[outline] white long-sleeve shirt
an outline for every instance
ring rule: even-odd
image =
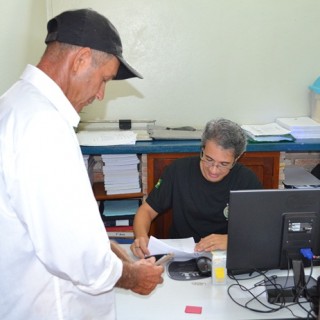
[[[102,223],[86,170],[81,152],[74,130],[79,121],[79,116],[56,83],[36,67],[28,65],[19,81],[10,88],[0,99],[0,320],[11,320],[48,320],[115,319],[114,295],[113,288],[122,273],[122,263],[110,249],[110,243]]]

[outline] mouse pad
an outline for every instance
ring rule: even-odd
[[[192,260],[182,261],[173,261],[168,264],[167,268],[167,272],[170,278],[174,279],[175,280],[180,280],[184,281],[201,279],[206,278],[211,276],[209,275],[205,276],[200,274],[196,263],[196,259],[190,259]]]

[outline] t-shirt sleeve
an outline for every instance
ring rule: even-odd
[[[175,166],[173,162],[166,168],[154,187],[147,197],[146,201],[157,213],[161,214],[172,206],[172,194],[174,181],[175,171]]]

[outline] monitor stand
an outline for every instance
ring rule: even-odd
[[[273,280],[267,280],[265,283],[267,294],[267,298],[269,303],[274,304],[278,304],[297,301],[300,298],[307,298],[307,291],[311,291],[315,289],[317,285],[317,281],[313,278],[305,275],[303,262],[300,260],[293,260],[292,263],[293,272],[293,276],[288,276],[278,277]]]

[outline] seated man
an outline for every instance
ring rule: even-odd
[[[219,119],[207,122],[202,136],[200,158],[195,156],[178,159],[168,166],[144,203],[139,207],[134,220],[134,229],[135,239],[131,246],[133,254],[141,258],[149,254],[148,245],[149,238],[148,234],[152,220],[158,215],[169,209],[173,211],[172,224],[170,230],[170,238],[178,238],[193,237],[197,244],[194,250],[199,251],[226,250],[227,246],[228,214],[228,206],[230,190],[261,189],[262,185],[255,174],[250,169],[236,162],[246,149],[246,135],[238,124],[226,119]]]

